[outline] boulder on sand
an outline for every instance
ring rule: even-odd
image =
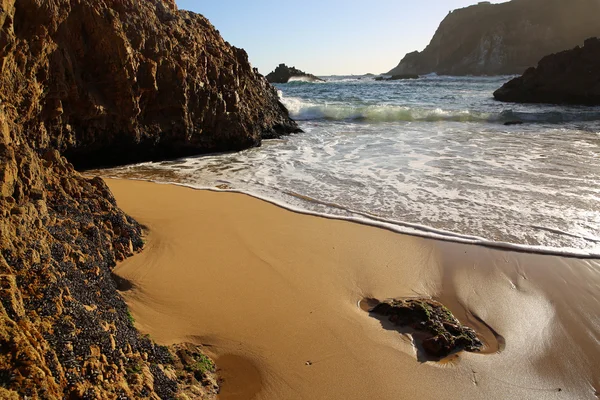
[[[431,357],[442,358],[459,351],[465,350],[471,352],[478,352],[484,346],[472,329],[462,325],[445,306],[435,300],[427,299],[391,299],[379,303],[369,311],[373,314],[388,317],[389,321],[400,327],[407,327],[426,334],[427,336],[422,343],[423,350]]]

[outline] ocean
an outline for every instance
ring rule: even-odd
[[[295,81],[277,86],[281,99],[305,132],[264,142],[262,146],[237,153],[219,154],[128,166],[102,171],[102,175],[180,184],[198,188],[244,192],[297,211],[351,220],[420,236],[552,254],[600,257],[600,108],[508,104],[495,101],[491,93],[512,77],[444,77],[432,75],[416,80],[377,82],[370,76],[342,76],[324,77],[325,83]]]

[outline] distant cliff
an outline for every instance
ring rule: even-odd
[[[294,67],[289,67],[284,64],[280,64],[275,70],[267,75],[266,78],[270,83],[288,83],[291,79],[296,78],[310,82],[323,82],[323,80],[311,74],[306,73]]]
[[[195,345],[182,345],[166,348],[137,333],[132,318],[117,289],[129,286],[111,274],[117,262],[143,249],[142,227],[119,209],[109,189],[100,178],[89,179],[76,172],[71,163],[81,167],[157,159],[222,150],[236,150],[260,144],[262,139],[298,130],[272,86],[249,65],[246,52],[229,45],[203,16],[177,10],[174,0],[2,0],[0,7],[0,399],[133,399],[214,398],[219,388],[211,375],[215,368]]]
[[[600,105],[600,38],[591,38],[586,41],[584,46],[545,57],[539,62],[538,67],[528,69],[523,76],[513,79],[495,92],[494,96],[497,100],[510,102],[531,103],[573,104],[584,105]]]
[[[397,67],[387,73],[391,75],[400,74],[426,74],[434,72],[441,75],[488,75],[521,74],[528,68],[534,66],[545,55],[572,48],[590,37],[600,36],[600,0],[514,0],[506,3],[492,4],[485,2],[451,12],[442,22],[430,43],[423,52],[415,52],[407,54]]]

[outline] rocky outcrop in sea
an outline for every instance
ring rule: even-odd
[[[218,390],[211,366],[197,347],[171,348],[159,346],[137,332],[112,272],[117,262],[140,251],[144,245],[142,227],[119,209],[107,186],[98,178],[90,179],[79,174],[72,166],[87,167],[157,159],[224,150],[236,150],[260,144],[261,140],[299,130],[265,78],[249,65],[246,53],[228,44],[204,17],[177,9],[173,0],[5,0],[0,9],[0,369],[0,398],[89,399],[132,398],[211,398]]]
[[[492,75],[521,74],[528,68],[534,66],[545,55],[572,48],[590,37],[600,36],[600,25],[596,19],[600,13],[600,2],[596,0],[513,0],[505,3],[495,4],[484,2],[465,8],[452,11],[442,22],[428,46],[421,52],[413,52],[406,55],[397,67],[388,72],[389,75],[405,74],[476,75]]]
[[[379,76],[374,78],[375,81],[389,81],[404,80],[408,80],[419,79],[420,77],[419,75],[415,74],[404,74],[402,75],[394,75],[390,77]]]
[[[586,105],[591,106],[600,105],[600,38],[591,38],[586,40],[583,47],[577,47],[573,49],[544,57],[539,63],[537,67],[528,69],[522,76],[509,81],[494,93],[494,97],[498,100],[507,102],[528,103],[541,103]]]
[[[303,80],[309,82],[324,82],[323,80],[311,74],[306,73],[294,67],[288,67],[284,64],[280,64],[274,71],[270,73],[266,76],[267,80],[271,83],[288,83],[292,78],[296,78],[299,80]]]

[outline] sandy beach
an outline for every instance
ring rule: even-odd
[[[122,292],[141,332],[162,344],[184,342],[201,343],[218,364],[223,381],[221,399],[597,399],[600,391],[600,261],[520,253],[413,237],[355,223],[297,214],[243,194],[221,193],[136,181],[106,180],[121,208],[147,228],[145,251],[120,264],[115,273],[131,282],[133,288]],[[483,353],[461,353],[441,363],[425,361],[417,355],[410,338],[384,326],[357,305],[363,298],[383,299],[395,297],[432,297],[447,305],[461,322],[475,328],[487,345]]]

